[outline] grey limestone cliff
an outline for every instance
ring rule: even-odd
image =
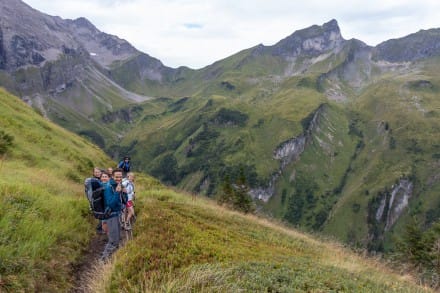
[[[290,58],[295,57],[302,54],[302,55],[315,56],[320,55],[325,52],[340,48],[345,41],[341,36],[340,29],[336,20],[332,20],[320,26],[315,25],[295,32],[291,35],[280,41],[268,49],[273,53],[271,54]]]
[[[381,201],[380,205],[376,212],[375,216],[377,221],[380,221],[381,219],[385,219],[385,225],[384,230],[389,231],[396,222],[403,212],[408,205],[410,199],[412,195],[413,189],[413,183],[407,179],[401,179],[397,185],[393,186],[390,197],[383,197]]]
[[[314,132],[318,126],[320,117],[322,114],[324,107],[322,104],[314,113],[312,118],[308,125],[306,130],[300,135],[282,143],[273,151],[273,158],[280,161],[280,167],[271,177],[266,187],[259,187],[250,190],[250,195],[254,198],[267,202],[274,194],[275,190],[275,185],[279,177],[287,166],[288,165],[298,159],[304,151]]]

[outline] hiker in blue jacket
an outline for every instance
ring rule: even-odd
[[[120,231],[119,216],[121,212],[122,208],[122,187],[121,183],[123,178],[123,173],[122,169],[118,168],[113,171],[113,175],[109,182],[103,184],[104,188],[104,199],[106,211],[109,216],[105,221],[108,231],[108,241],[101,256],[101,260],[106,261],[114,252],[119,246],[120,236]]]
[[[124,159],[119,162],[118,167],[119,168],[121,168],[123,172],[123,176],[124,178],[129,171],[130,173],[130,157],[126,156],[125,155]]]

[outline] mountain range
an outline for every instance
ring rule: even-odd
[[[161,61],[137,50],[126,41],[100,31],[86,19],[66,20],[38,12],[19,0],[4,0],[0,4],[0,85],[26,102],[46,117],[64,127],[88,138],[114,157],[130,154],[135,170],[149,173],[166,183],[193,192],[213,197],[220,193],[225,176],[237,179],[241,170],[245,175],[252,195],[260,211],[308,230],[318,230],[356,246],[375,251],[388,251],[394,249],[395,239],[414,217],[422,227],[427,228],[440,218],[440,77],[440,29],[423,30],[399,39],[388,40],[374,47],[355,39],[344,40],[336,20],[296,31],[272,46],[256,45],[198,70],[186,67],[172,68],[163,65]]]

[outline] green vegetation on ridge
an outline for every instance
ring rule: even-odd
[[[17,98],[0,89],[0,127],[3,139],[0,139],[0,146],[6,150],[0,153],[0,284],[0,291],[10,292],[27,291],[64,291],[71,287],[73,279],[72,274],[72,264],[78,262],[94,231],[88,216],[88,205],[84,198],[83,189],[83,179],[91,173],[94,163],[106,166],[114,163],[96,147],[84,139],[76,136],[46,120]],[[4,139],[8,135],[11,139]]]
[[[137,182],[137,219],[134,239],[119,249],[113,262],[102,267],[88,286],[96,291],[177,291],[181,292],[239,290],[249,292],[275,290],[282,292],[315,290],[364,291],[427,292],[415,285],[406,277],[399,277],[377,263],[352,254],[333,244],[326,244],[268,221],[226,210],[205,199],[195,198],[171,191],[150,178],[139,176]],[[84,197],[82,182],[95,164],[105,166],[114,164],[100,150],[86,141],[50,123],[16,98],[2,91],[0,97],[3,107],[1,113],[2,138],[0,142],[4,149],[0,167],[0,200],[2,207],[0,214],[0,226],[2,233],[0,240],[0,287],[2,291],[67,291],[74,281],[72,265],[78,262],[94,233],[93,224],[89,221],[87,201]]]
[[[134,239],[119,251],[112,267],[104,271],[94,289],[100,291],[121,292],[138,291],[161,292],[216,292],[223,291],[266,292],[270,291],[287,292],[333,291],[348,292],[424,292],[422,288],[412,285],[409,280],[390,273],[387,269],[375,262],[352,254],[335,244],[324,243],[305,235],[253,216],[247,216],[221,208],[213,202],[200,198],[195,199],[169,190],[157,185],[148,184],[149,190],[144,189],[138,198],[137,206],[138,214]]]

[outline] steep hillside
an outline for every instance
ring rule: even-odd
[[[89,279],[83,286],[93,291],[174,291],[183,292],[196,290],[219,291],[259,291],[276,290],[281,292],[315,290],[425,292],[429,291],[415,285],[409,276],[398,276],[379,263],[356,256],[333,244],[327,244],[270,222],[225,210],[208,201],[176,193],[163,187],[156,181],[140,176],[137,182],[138,198],[136,209],[138,213],[134,238],[117,252],[112,263],[97,266],[96,279]],[[49,122],[15,97],[1,90],[0,146],[1,158],[0,200],[2,208],[0,212],[0,226],[2,233],[0,239],[0,289],[5,292],[32,291],[46,292],[65,291],[72,287],[74,278],[72,266],[81,258],[94,231],[83,191],[82,181],[94,165],[109,166],[114,164],[97,147]]]
[[[199,70],[194,70],[184,67],[176,69],[164,68],[160,61],[141,56],[117,63],[111,71],[113,77],[118,83],[135,92],[153,96],[177,97],[197,94],[206,96],[227,89],[231,90],[231,86],[240,93],[264,80],[277,83],[293,75],[298,75],[313,72],[317,67],[326,66],[330,69],[340,62],[336,56],[343,49],[346,42],[342,37],[336,20],[332,20],[320,26],[316,25],[295,32],[273,46],[258,45],[252,48],[243,50],[229,57],[214,63]]]
[[[280,144],[303,132],[307,119],[321,104],[326,102],[326,97],[319,89],[319,68],[333,68],[341,63],[347,54],[345,47],[346,43],[341,36],[336,21],[332,21],[320,27],[315,26],[296,32],[272,47],[258,46],[238,53],[195,72],[189,73],[175,84],[169,84],[169,94],[176,90],[190,95],[176,98],[162,98],[143,104],[144,110],[135,121],[136,126],[129,131],[122,142],[125,147],[122,152],[131,154],[136,160],[146,162],[145,169],[163,180],[194,191],[211,194],[217,189],[225,174],[243,166],[251,182],[251,186],[257,188],[267,186],[272,179],[272,173],[277,171],[279,163],[273,160],[273,153]]]
[[[313,26],[295,33],[271,47],[259,46],[243,51],[189,75],[192,87],[182,91],[193,94],[177,98],[159,98],[143,104],[122,143],[121,152],[131,154],[136,162],[146,162],[139,168],[159,178],[164,182],[178,186],[190,191],[213,196],[219,193],[225,177],[237,178],[240,169],[244,170],[252,194],[261,210],[306,229],[321,230],[357,246],[366,247],[375,251],[389,251],[394,249],[395,240],[391,235],[399,235],[410,218],[417,217],[425,229],[440,218],[437,212],[439,180],[438,170],[438,130],[440,121],[438,115],[438,79],[435,72],[440,65],[435,49],[419,52],[416,59],[405,55],[397,61],[388,58],[396,43],[405,42],[405,47],[430,48],[438,34],[437,30],[422,32],[372,48],[357,40],[344,41],[334,20],[322,26]],[[178,88],[184,89],[186,80],[181,80],[181,87],[170,85],[169,93]]]
[[[107,69],[113,64],[142,54],[124,40],[101,32],[85,19],[67,20],[45,14],[33,9],[19,0],[4,0],[0,4],[0,84],[38,110],[45,116],[67,128],[90,138],[103,147],[108,143],[117,140],[119,132],[101,127],[99,119],[103,114],[131,103],[143,101],[149,98],[128,91],[113,81]],[[102,136],[97,140],[97,133]]]
[[[93,226],[88,215],[88,207],[83,192],[83,181],[95,165],[102,166],[110,166],[114,164],[102,151],[84,139],[73,134],[48,121],[17,98],[0,89],[0,162],[0,203],[1,207],[0,214],[0,292],[34,291],[47,292],[64,291],[72,285],[72,265],[78,261],[94,232]]]
[[[413,72],[388,78],[369,87],[359,96],[354,105],[355,110],[359,113],[352,121],[352,131],[356,132],[360,142],[360,147],[352,161],[341,195],[341,200],[336,204],[325,230],[353,244],[368,246],[373,250],[388,249],[393,240],[393,234],[399,234],[411,218],[417,218],[427,228],[440,217],[438,210],[440,199],[438,195],[440,191],[439,159],[440,125],[439,115],[440,104],[438,88],[440,84],[436,72],[440,66],[438,57],[426,61],[415,63]],[[342,223],[346,223],[348,219],[354,219],[348,229],[341,229]]]
[[[209,201],[180,194],[161,187],[150,185],[150,189],[142,194],[137,203],[138,219],[136,223],[134,239],[119,251],[114,261],[99,272],[91,289],[96,292],[136,291],[159,292],[345,292],[429,292],[429,290],[415,286],[408,276],[398,276],[377,262],[353,254],[334,243],[324,243],[314,238],[265,220],[228,211]]]
[[[438,42],[440,34],[438,29],[422,31],[372,47],[358,40],[344,40],[336,20],[296,31],[272,46],[257,45],[198,70],[182,67],[175,69],[164,66],[161,61],[138,51],[125,41],[99,31],[87,19],[65,20],[37,12],[18,0],[7,0],[0,4],[0,13],[8,16],[0,18],[0,83],[18,95],[53,121],[90,139],[115,158],[127,154],[132,157],[135,169],[152,174],[164,182],[186,190],[214,197],[221,192],[227,177],[235,182],[242,169],[258,210],[307,229],[324,231],[356,246],[366,247],[374,251],[392,251],[395,247],[394,236],[399,237],[410,218],[417,218],[422,229],[426,229],[439,219],[439,131],[439,82],[437,73],[440,67]]]

